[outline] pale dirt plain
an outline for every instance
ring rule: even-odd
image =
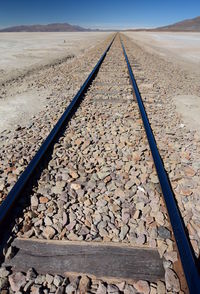
[[[143,49],[152,54],[161,57],[167,61],[172,63],[182,69],[185,70],[188,75],[200,77],[200,33],[189,33],[181,32],[183,33],[167,32],[126,32],[125,35],[129,37],[137,44],[143,48]],[[196,130],[200,133],[200,92],[198,96],[191,93],[191,95],[185,95],[184,93],[180,95],[176,95],[176,92],[173,98],[176,109],[181,115],[186,125],[190,128]]]
[[[20,125],[26,124],[29,120],[31,116],[40,111],[47,101],[45,98],[48,94],[48,89],[38,92],[33,88],[27,89],[27,85],[16,82],[16,78],[25,74],[29,74],[34,71],[40,70],[44,67],[56,63],[65,58],[70,60],[75,57],[80,56],[87,50],[93,47],[104,40],[109,33],[93,32],[88,33],[84,32],[78,33],[65,32],[61,33],[0,33],[0,83],[1,87],[0,92],[0,131],[7,129],[11,130],[20,123]],[[10,80],[10,88],[5,82]]]
[[[0,33],[0,53],[1,57],[0,64],[0,82],[6,78],[10,78],[26,71],[31,68],[47,64],[53,60],[59,59],[67,56],[68,55],[78,55],[82,53],[90,47],[95,45],[99,42],[103,40],[108,33],[94,32],[87,33],[87,32],[76,33],[70,32],[57,32],[39,33],[37,32],[33,33],[22,32],[18,33]]]
[[[0,34],[0,84],[13,79],[28,72],[39,69],[44,66],[49,64],[53,64],[64,58],[72,58],[75,56],[80,56],[88,49],[99,43],[109,35],[109,33],[92,32],[70,33],[62,33],[4,33]],[[166,60],[179,65],[184,69],[193,74],[200,75],[200,33],[142,32],[125,32],[125,35],[129,37],[145,50]],[[0,131],[7,129],[12,129],[17,125],[27,123],[30,117],[41,110],[41,107],[45,107],[46,99],[43,97],[48,94],[47,88],[43,94],[33,89],[23,89],[23,84],[16,92],[15,90],[18,85],[14,82],[9,90],[4,91],[1,87],[0,100]],[[189,127],[194,128],[200,131],[200,97],[195,95],[186,95],[182,95],[174,96],[174,102],[178,111],[182,116],[185,122]]]

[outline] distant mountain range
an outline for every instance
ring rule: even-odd
[[[68,23],[51,23],[53,24],[42,25],[38,24],[34,25],[24,25],[16,26],[5,28],[0,30],[0,32],[77,32],[92,31],[91,29],[87,29],[76,25],[72,25]]]
[[[24,25],[16,26],[5,28],[0,30],[0,32],[80,32],[99,31],[118,31],[116,30],[106,30],[92,29],[84,28],[80,26],[76,25],[72,25],[68,23],[51,23],[53,24],[42,25],[38,24],[34,25]],[[128,31],[175,31],[179,32],[184,31],[200,32],[200,16],[199,16],[192,19],[188,19],[169,25],[160,27],[153,29],[128,29]]]
[[[199,16],[192,19],[187,19],[173,24],[161,27],[156,28],[156,30],[163,31],[185,31],[200,32],[200,16]]]
[[[200,32],[200,16],[199,16],[192,19],[187,19],[170,25],[154,28],[148,29],[144,28],[136,29],[128,29],[128,31],[155,31],[180,32]]]

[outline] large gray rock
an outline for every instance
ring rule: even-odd
[[[8,279],[9,279],[9,282],[12,290],[16,292],[19,291],[20,291],[21,287],[22,289],[23,287],[26,283],[26,277],[23,273],[19,272],[18,272],[11,274]]]
[[[47,239],[52,239],[56,233],[55,229],[50,226],[47,226],[43,231],[43,236]]]
[[[105,285],[100,281],[98,287],[96,294],[107,294],[107,289]]]
[[[179,294],[180,288],[180,283],[179,279],[176,274],[172,269],[168,268],[167,268],[165,272],[165,278],[166,286],[167,290],[172,291],[178,292]]]

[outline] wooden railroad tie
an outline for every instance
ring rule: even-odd
[[[38,273],[42,274],[51,273],[49,274],[74,275],[81,275],[85,274],[92,277],[109,281],[119,281],[121,280],[132,281],[141,279],[150,281],[154,281],[164,279],[164,273],[163,262],[157,250],[144,247],[134,247],[120,243],[116,244],[111,243],[89,242],[82,242],[62,241],[52,240],[28,239],[19,238],[14,241],[13,246],[17,248],[17,253],[11,260],[6,261],[6,265],[13,266],[14,270],[26,272],[29,268],[34,268]]]

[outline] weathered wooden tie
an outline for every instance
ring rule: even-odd
[[[60,241],[52,240],[48,241],[35,239],[16,239],[13,244],[18,250],[15,256],[9,261],[6,264],[14,267],[15,270],[22,271],[26,271],[30,268],[34,268],[39,273],[43,274],[47,273],[67,275],[77,275],[86,274],[89,276],[99,278],[110,281],[118,281],[122,280],[131,281],[142,279],[150,281],[154,281],[164,278],[164,271],[162,259],[161,260],[157,250],[144,247],[140,248],[127,245],[120,244],[92,242],[82,242]]]

